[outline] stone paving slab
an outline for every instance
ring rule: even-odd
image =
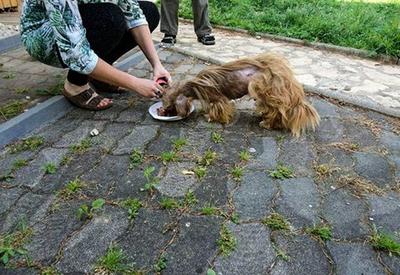
[[[288,132],[261,129],[248,103],[238,102],[238,111],[233,123],[225,126],[207,123],[199,108],[187,119],[172,123],[154,121],[146,111],[153,102],[145,101],[132,93],[114,97],[115,106],[102,114],[75,109],[54,123],[32,133],[30,137],[43,137],[43,143],[28,150],[12,153],[12,143],[0,152],[0,248],[4,239],[27,232],[27,237],[14,244],[25,251],[32,261],[26,262],[23,255],[17,253],[6,267],[0,264],[0,274],[40,274],[47,269],[65,274],[124,274],[109,270],[101,263],[105,256],[116,250],[120,256],[121,265],[140,274],[204,274],[210,269],[219,274],[367,274],[399,273],[400,257],[374,248],[370,236],[386,233],[399,242],[400,222],[400,191],[399,187],[400,123],[391,117],[314,96],[308,97],[324,119],[317,130],[295,140]],[[203,61],[168,50],[162,50],[160,55],[176,79],[188,79],[199,69],[207,66]],[[138,73],[149,77],[149,65],[144,61],[129,69],[130,73]],[[320,226],[327,226],[332,238],[324,241],[311,230]],[[275,215],[280,216],[288,226],[275,228],[268,221]],[[54,173],[44,173],[43,164],[49,161],[54,162]],[[211,137],[213,132],[219,133],[223,139],[217,144]],[[179,138],[187,143],[177,150],[173,143]],[[211,162],[202,161],[206,153],[216,157]],[[95,137],[90,137],[89,133],[95,127],[101,132]],[[176,156],[168,161],[165,156],[169,154]],[[242,158],[246,151],[249,158]]]
[[[273,52],[281,54],[287,58],[292,66],[299,81],[306,86],[307,90],[320,92],[322,94],[363,106],[369,106],[376,110],[400,117],[400,66],[394,65],[382,64],[376,61],[364,59],[307,47],[295,44],[262,38],[258,39],[246,34],[214,28],[213,32],[216,37],[216,45],[206,47],[197,41],[192,24],[180,21],[177,42],[174,47],[177,50],[213,61],[224,63],[238,58],[247,57],[266,52]],[[161,42],[162,33],[155,32],[154,36]]]

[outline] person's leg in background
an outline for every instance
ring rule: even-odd
[[[164,37],[162,41],[160,42],[172,44],[176,42],[176,36],[178,32],[178,18],[179,0],[161,0],[161,21],[160,30],[163,34],[164,32]]]
[[[194,20],[194,26],[195,32],[198,38],[198,41],[204,44],[205,45],[213,45],[215,44],[215,40],[214,36],[211,35],[212,29],[209,18],[208,9],[209,9],[208,0],[192,0],[192,8]]]

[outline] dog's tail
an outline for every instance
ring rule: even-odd
[[[279,55],[267,53],[261,55],[255,58],[262,64],[262,71],[252,79],[249,84],[249,92],[250,96],[256,99],[256,103],[257,111],[262,114],[263,119],[262,126],[269,128],[280,128],[289,129],[296,138],[308,128],[315,129],[319,123],[319,116],[315,109],[305,100],[305,96],[302,85],[296,79],[286,59]]]

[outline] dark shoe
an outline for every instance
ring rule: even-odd
[[[175,35],[171,35],[165,34],[164,38],[161,41],[161,42],[166,44],[170,44],[172,45],[176,43],[176,37]]]
[[[64,88],[63,94],[67,100],[71,102],[72,104],[76,106],[84,109],[97,111],[102,110],[108,109],[112,106],[112,102],[102,107],[98,106],[99,104],[104,98],[96,93],[92,88],[89,88],[89,89],[82,92],[74,96],[70,95]]]
[[[215,37],[213,35],[209,34],[205,34],[205,35],[198,37],[198,42],[200,42],[205,45],[214,45],[215,43]]]

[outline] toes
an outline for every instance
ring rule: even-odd
[[[98,107],[104,107],[112,103],[113,102],[109,99],[108,98],[104,98],[98,105]]]

